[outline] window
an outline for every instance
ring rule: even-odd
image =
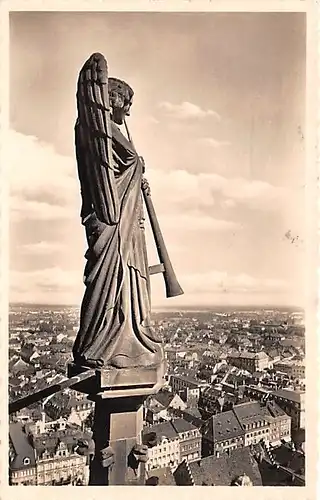
[[[26,465],[30,465],[30,458],[26,457],[23,459],[23,464]]]

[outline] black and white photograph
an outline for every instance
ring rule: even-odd
[[[315,318],[316,295],[311,275],[316,275],[312,238],[317,234],[308,212],[317,205],[313,194],[318,178],[307,148],[314,150],[312,124],[307,124],[311,66],[308,62],[312,25],[305,1],[305,10],[243,11],[79,10],[19,10],[9,12],[8,129],[5,142],[8,189],[8,345],[8,389],[6,447],[8,486],[225,486],[309,487],[313,456],[309,454],[309,384],[316,384],[315,349],[307,343],[316,341]],[[294,491],[285,489],[282,498]]]

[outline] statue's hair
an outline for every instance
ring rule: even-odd
[[[124,81],[116,78],[110,77],[108,80],[108,88],[111,105],[114,107],[119,107],[118,101],[120,95],[124,100],[124,106],[131,102],[134,92],[132,88]]]

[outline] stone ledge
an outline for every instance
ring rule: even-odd
[[[145,396],[158,392],[164,384],[165,367],[164,363],[156,366],[133,368],[127,368],[119,369],[111,367],[109,368],[96,369],[93,377],[73,386],[75,390],[85,393],[92,397],[96,396],[104,398],[117,398],[129,396]],[[72,363],[68,364],[68,377],[72,377],[84,372],[92,369]]]

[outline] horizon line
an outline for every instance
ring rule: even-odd
[[[170,310],[191,309],[207,309],[220,307],[223,308],[234,308],[238,307],[251,309],[250,308],[272,309],[276,308],[281,309],[297,309],[304,310],[304,307],[293,304],[289,305],[279,304],[258,304],[256,305],[252,304],[250,305],[246,304],[236,303],[234,304],[217,304],[191,305],[191,304],[172,306],[174,305],[162,306],[153,306],[151,313],[156,310]],[[68,304],[27,302],[11,301],[13,302],[9,302],[9,306],[40,306],[61,307],[72,308],[76,308],[80,309],[81,305],[73,304]]]

